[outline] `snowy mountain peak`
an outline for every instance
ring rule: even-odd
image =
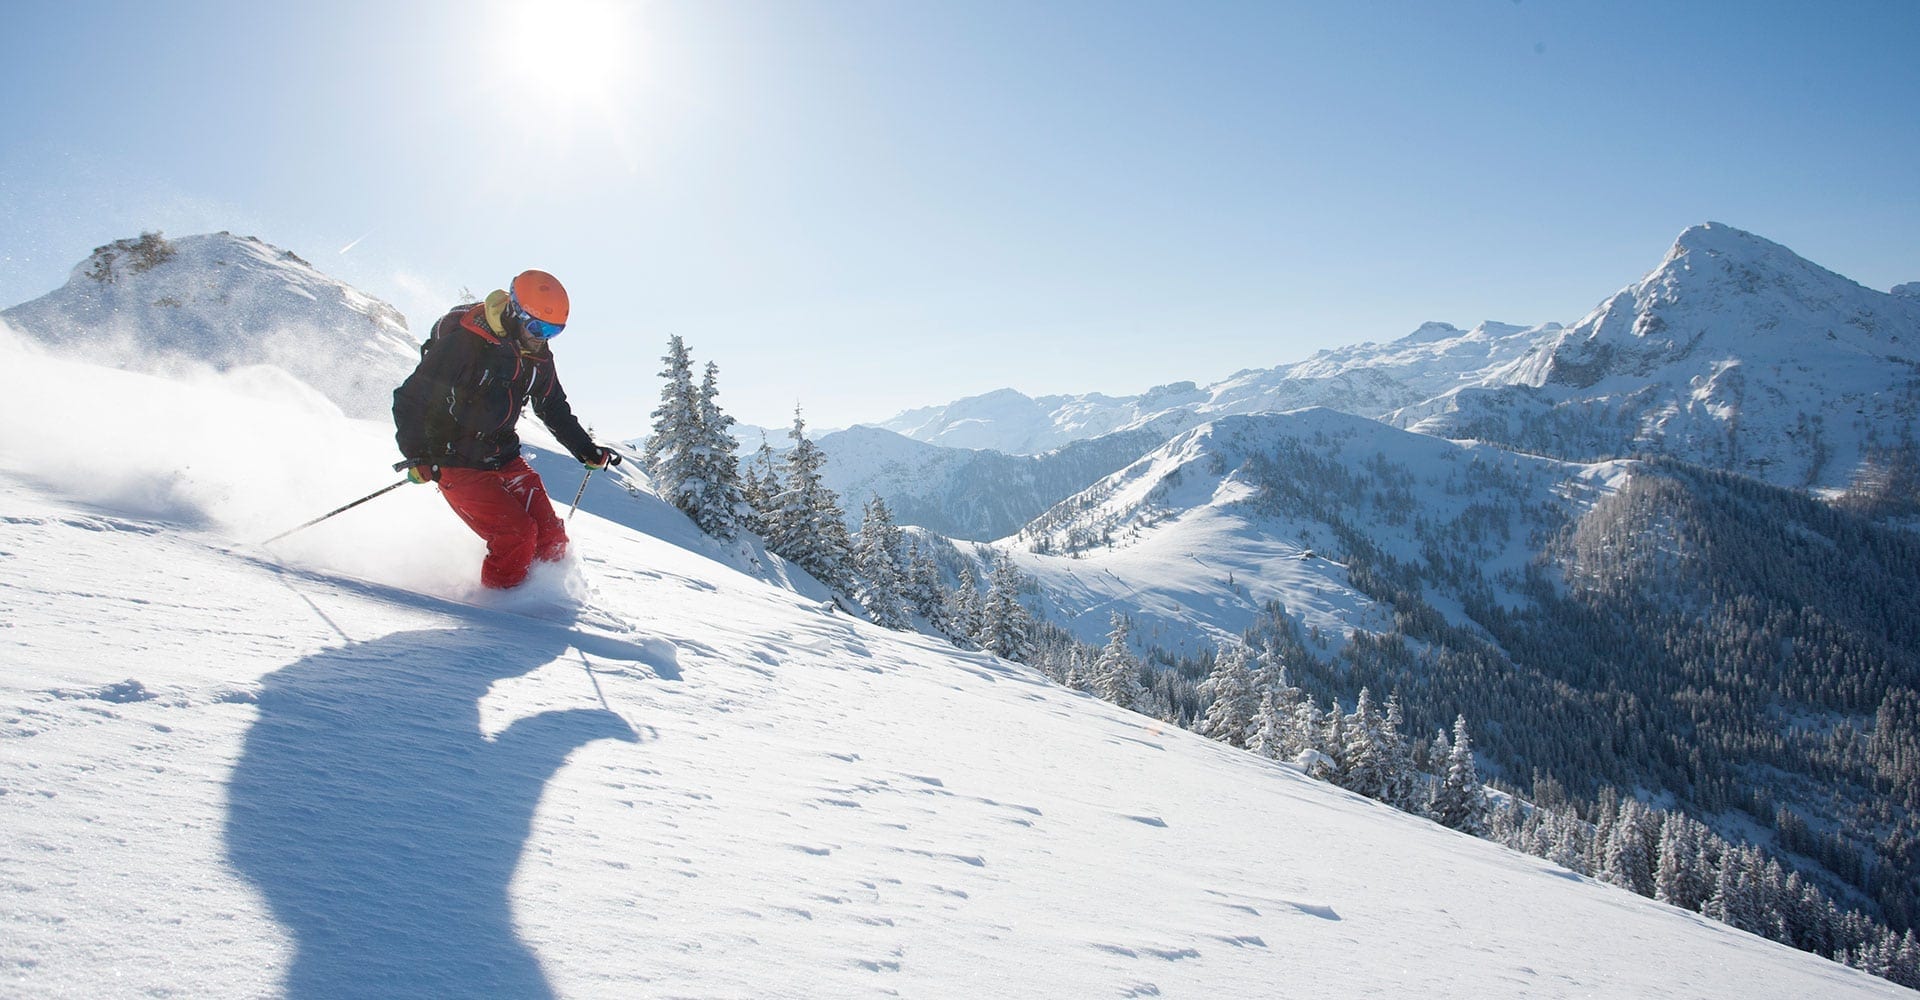
[[[1709,221],[1689,227],[1678,236],[1669,254],[1669,258],[1695,251],[1718,255],[1722,254],[1749,257],[1787,256],[1798,259],[1796,255],[1786,247],[1757,235],[1723,223]]]
[[[1430,321],[1424,323],[1410,334],[1401,338],[1396,343],[1409,344],[1426,342],[1460,336],[1463,331],[1449,323]]]
[[[1920,299],[1875,291],[1811,262],[1779,244],[1723,224],[1707,223],[1683,231],[1656,269],[1482,382],[1403,410],[1389,418],[1398,425],[1455,438],[1475,438],[1572,459],[1660,452],[1796,487],[1844,488],[1870,450],[1894,443],[1920,388]]]
[[[1894,300],[1804,259],[1786,247],[1732,227],[1710,222],[1684,231],[1660,265],[1635,286],[1616,295],[1566,333],[1552,351],[1550,366],[1540,372],[1544,379],[1584,388],[1611,374],[1647,375],[1660,365],[1705,355],[1725,355],[1765,361],[1810,360],[1837,347],[1878,355],[1898,341],[1897,328],[1912,324],[1913,310]]]
[[[1920,300],[1920,282],[1908,282],[1893,286],[1889,292],[1894,296],[1907,299]]]
[[[0,320],[54,348],[131,368],[168,368],[187,362],[221,370],[262,365],[275,367],[316,388],[351,415],[380,416],[388,411],[391,389],[412,369],[416,346],[403,315],[392,306],[321,273],[298,255],[253,238],[220,233],[168,238],[153,232],[101,246],[73,269],[65,286],[0,313]]]
[[[1690,227],[1679,236],[1660,266],[1641,282],[1641,289],[1656,289],[1667,294],[1642,295],[1643,300],[1655,306],[1680,303],[1696,308],[1729,304],[1736,296],[1762,308],[1820,310],[1855,296],[1878,298],[1880,294],[1802,257],[1785,246],[1725,224],[1711,223]],[[1686,302],[1686,296],[1701,296],[1706,302]]]

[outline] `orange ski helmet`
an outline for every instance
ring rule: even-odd
[[[545,328],[553,330],[545,337],[550,337],[566,324],[569,314],[569,297],[564,287],[552,274],[538,269],[524,271],[513,279],[509,291],[512,304],[525,318],[537,321],[527,325],[532,329]]]

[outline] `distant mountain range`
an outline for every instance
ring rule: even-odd
[[[1867,465],[1914,464],[1916,414],[1920,414],[1920,282],[1879,293],[1812,264],[1773,242],[1711,222],[1685,230],[1655,269],[1572,326],[1483,323],[1469,330],[1432,322],[1397,340],[1328,350],[1296,364],[1241,372],[1210,386],[1173,382],[1137,396],[1028,396],[1008,389],[902,413],[873,427],[825,436],[829,484],[847,496],[885,495],[904,521],[968,540],[1001,537],[1162,441],[1224,417],[1320,406],[1441,437],[1478,440],[1578,463],[1636,455],[1663,455],[1788,486],[1837,492],[1853,483]]]
[[[1009,388],[939,406],[911,410],[874,425],[926,443],[1015,454],[1040,454],[1070,443],[1122,431],[1154,428],[1168,436],[1218,417],[1324,406],[1375,418],[1472,381],[1520,357],[1559,332],[1558,325],[1528,328],[1490,322],[1465,331],[1444,323],[1427,323],[1406,337],[1386,344],[1369,343],[1318,353],[1300,364],[1244,371],[1205,387],[1185,381],[1160,386],[1138,396],[1077,395],[1031,398]]]

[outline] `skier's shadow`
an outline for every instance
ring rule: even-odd
[[[515,932],[507,891],[545,783],[575,748],[600,739],[638,740],[622,718],[600,707],[553,711],[520,719],[490,741],[481,732],[478,702],[495,681],[529,672],[564,653],[565,632],[529,629],[503,644],[495,629],[408,631],[315,654],[268,675],[258,699],[259,714],[229,784],[226,842],[229,860],[260,891],[296,946],[284,993],[291,998],[402,997],[544,998],[554,995],[537,959]]]

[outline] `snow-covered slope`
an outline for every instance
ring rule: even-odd
[[[0,319],[48,344],[104,362],[145,370],[163,370],[183,364],[221,369],[262,365],[280,368],[324,394],[352,416],[377,417],[390,411],[392,390],[413,370],[418,346],[398,310],[322,274],[296,255],[250,238],[221,233],[166,239],[154,234],[103,246],[74,268],[66,284],[42,297],[0,312]]]
[[[1270,763],[1050,685],[1022,667],[855,621],[762,576],[749,554],[707,547],[651,498],[607,492],[571,523],[590,606],[570,618],[557,590],[529,616],[460,604],[479,552],[428,488],[408,489],[298,535],[274,555],[243,545],[381,477],[385,427],[328,416],[308,400],[230,377],[182,384],[52,360],[7,343],[26,391],[0,401],[0,840],[0,993],[33,997],[266,996],[1086,997],[1109,996],[1901,996],[1899,988],[1397,813]],[[144,454],[111,468],[72,465],[115,406],[135,442],[166,436],[188,461]],[[309,427],[309,460],[263,468],[257,444],[289,426]],[[206,411],[245,418],[216,429]]]
[[[1657,268],[1537,349],[1481,382],[1395,413],[1391,422],[1426,433],[1486,440],[1577,459],[1652,451],[1794,487],[1845,487],[1869,453],[1910,442],[1920,407],[1920,299],[1874,291],[1811,263],[1777,244],[1731,227],[1712,223],[1685,230]]]
[[[1186,381],[1160,386],[1138,396],[1077,395],[1031,398],[1010,388],[901,414],[877,425],[917,440],[953,447],[995,450],[1011,454],[1038,454],[1076,441],[1133,429],[1155,429],[1165,437],[1224,415],[1277,412],[1319,405],[1374,418],[1482,377],[1488,371],[1504,366],[1554,334],[1558,326],[1527,328],[1488,322],[1465,332],[1444,323],[1428,323],[1402,339],[1385,344],[1367,343],[1319,353],[1299,364],[1241,372],[1205,387]]]
[[[1401,431],[1365,418],[1317,407],[1289,413],[1224,418],[1188,432],[1046,513],[1002,545],[1039,582],[1049,616],[1092,643],[1107,633],[1111,610],[1135,616],[1139,640],[1174,652],[1193,653],[1243,633],[1269,601],[1280,601],[1303,628],[1319,630],[1332,644],[1353,628],[1377,633],[1393,627],[1393,609],[1374,603],[1353,586],[1341,554],[1346,545],[1327,519],[1278,502],[1272,486],[1319,493],[1341,507],[1343,525],[1395,560],[1419,562],[1442,535],[1492,577],[1520,573],[1533,557],[1544,511],[1569,516],[1618,482],[1619,464],[1577,465]],[[1466,622],[1456,602],[1434,595],[1459,623]]]

